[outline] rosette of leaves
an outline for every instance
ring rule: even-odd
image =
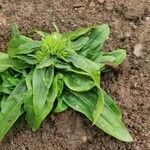
[[[22,114],[24,114],[26,121],[34,132],[39,128],[44,119],[50,114],[61,112],[69,108],[71,108],[83,114],[95,125],[112,136],[122,141],[131,142],[132,138],[122,121],[122,117],[120,109],[118,107],[108,94],[104,91],[100,85],[101,80],[100,78],[101,72],[105,70],[106,66],[111,66],[116,67],[126,58],[126,51],[122,49],[118,49],[112,52],[108,52],[102,51],[103,45],[108,38],[110,30],[106,24],[85,28],[81,28],[71,32],[61,34],[58,30],[51,34],[39,31],[35,32],[42,36],[40,40],[34,40],[31,38],[21,35],[16,25],[14,23],[12,30],[11,38],[8,44],[7,53],[0,52],[0,139],[1,141],[7,132]]]

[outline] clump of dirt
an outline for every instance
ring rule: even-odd
[[[81,26],[87,26],[95,24],[108,23],[111,28],[111,35],[105,47],[106,50],[112,50],[118,48],[118,47],[127,49],[128,57],[120,68],[103,75],[103,86],[107,91],[116,101],[121,108],[123,113],[123,117],[126,125],[135,139],[133,143],[123,143],[107,135],[97,128],[92,126],[90,122],[86,120],[84,116],[71,110],[54,116],[49,116],[39,131],[32,133],[30,128],[20,120],[20,126],[16,126],[9,132],[4,140],[0,144],[0,150],[59,150],[63,149],[74,150],[124,150],[146,150],[150,149],[150,116],[149,118],[150,110],[150,99],[149,95],[150,91],[150,47],[149,49],[150,41],[150,1],[146,0],[130,0],[126,1],[122,0],[79,0],[75,1],[63,0],[21,0],[23,1],[17,0],[0,0],[0,51],[6,51],[6,43],[8,42],[10,34],[10,25],[14,20],[18,24],[22,33],[27,34],[34,29],[40,29],[46,31],[53,31],[52,22],[55,22],[62,32],[74,29]],[[142,52],[138,54],[138,58],[135,52],[135,48],[137,44],[142,46]]]

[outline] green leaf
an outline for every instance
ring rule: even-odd
[[[26,64],[20,60],[18,59],[14,59],[9,57],[8,54],[1,52],[0,53],[0,72],[3,72],[9,68],[12,68],[16,70],[20,70],[24,69],[28,67],[27,64]]]
[[[43,58],[45,59],[41,60],[43,61],[41,62],[40,63],[37,67],[37,68],[41,68],[48,67],[55,64],[56,59],[53,57],[49,55]]]
[[[5,107],[5,101],[7,101],[8,95],[4,94],[3,95],[1,98],[2,98],[1,100],[0,111],[3,107],[4,105]]]
[[[80,91],[78,92],[83,91],[87,91],[91,89],[95,86],[95,84],[89,77],[78,74],[72,73],[64,73],[63,76],[64,81],[67,87],[72,90],[75,91]]]
[[[103,53],[103,55],[101,59],[101,62],[99,63],[105,63],[103,64],[109,65],[113,67],[117,67],[118,65],[122,63],[122,62],[126,57],[126,51],[123,49],[118,49],[116,50],[111,52],[107,52]]]
[[[71,39],[69,40],[74,40],[78,38],[83,35],[84,35],[90,31],[91,29],[91,27],[87,28],[80,28],[74,31],[68,32],[63,34],[63,37],[66,38]]]
[[[17,58],[10,58],[11,66],[10,67],[17,71],[18,70],[19,71],[24,70],[25,72],[24,68],[25,69],[29,67],[28,64],[27,64],[23,61]]]
[[[36,115],[39,115],[42,111],[46,102],[47,97],[48,95],[49,89],[51,85],[53,79],[54,73],[54,68],[53,70],[51,67],[47,68],[37,69],[36,67],[33,73],[33,108]]]
[[[1,52],[0,53],[0,72],[3,72],[8,69],[8,68],[12,66],[11,62],[9,58],[8,54]]]
[[[56,82],[57,80],[57,97],[58,97],[62,94],[64,87],[64,83],[63,76],[61,73],[57,74],[56,78],[57,76],[56,80],[57,78]]]
[[[0,130],[0,140],[2,140],[5,135],[15,122],[18,118],[23,112],[21,109],[21,105],[23,104],[23,95],[26,91],[25,81],[21,81],[12,92],[7,99],[7,101],[6,99],[4,104],[3,102],[2,108],[0,112],[0,123],[1,121]]]
[[[118,116],[119,119],[122,119],[122,116],[120,108],[119,108],[109,95],[103,90],[104,95],[105,105],[107,105],[107,107],[109,107],[113,112],[113,113],[117,114],[115,115]]]
[[[93,119],[94,117],[93,124],[95,124],[103,110],[104,104],[104,97],[103,90],[101,88],[97,87],[96,90],[95,94],[97,94],[97,100],[94,112],[93,117],[94,115]]]
[[[84,55],[84,56],[93,60],[92,58],[96,56],[94,55],[98,55],[99,52],[103,46],[104,43],[108,38],[110,31],[109,26],[106,24],[102,24],[104,25],[97,26],[91,30],[89,37],[89,40],[83,48],[82,51],[82,55]]]
[[[12,92],[10,88],[6,87],[4,87],[0,85],[0,93],[11,94],[11,92]]]
[[[3,80],[1,85],[0,86],[0,92],[3,93],[7,94],[11,94],[12,90],[17,86],[20,81],[21,80],[15,77],[10,76],[10,74],[7,74],[5,71],[2,76],[2,80]]]
[[[60,87],[59,86],[60,84],[59,83],[60,81],[58,80],[62,80],[59,74],[57,75],[56,75],[54,79],[51,87],[48,94],[46,102],[43,109],[39,115],[37,115],[35,114],[33,109],[33,105],[32,90],[30,90],[26,93],[25,98],[24,106],[26,113],[27,111],[26,118],[26,119],[28,123],[31,127],[33,131],[36,131],[40,126],[42,122],[51,111],[53,107],[54,103],[55,100],[58,95],[59,91],[58,93]],[[30,88],[30,84],[28,84],[29,86]]]
[[[35,49],[40,47],[41,46],[41,42],[40,41],[36,41],[35,39],[35,41],[27,37],[22,35],[19,35],[14,37],[9,41],[8,46],[8,53],[10,57],[14,57],[18,54],[28,54],[34,51],[35,51]]]
[[[74,51],[78,51],[82,49],[88,41],[90,39],[87,37],[81,37],[77,40],[72,42],[72,46]]]
[[[11,34],[11,38],[15,38],[19,36],[20,34],[18,27],[16,23],[13,23],[11,29],[12,27]]]
[[[133,140],[128,131],[120,119],[116,115],[112,110],[111,108],[106,105],[104,105],[104,108],[101,114],[95,123],[96,127],[97,126],[107,133],[118,139],[126,142],[130,142],[133,141]],[[95,106],[96,106],[97,100],[95,97],[95,94],[92,92],[80,93],[76,94],[72,92],[68,92],[63,94],[62,99],[72,108],[82,113],[86,116],[92,121],[93,119],[93,114]]]
[[[33,40],[25,36],[21,35],[20,35],[16,37],[11,39],[8,44],[8,48],[7,52],[8,50],[8,54],[10,57],[14,57],[18,52],[18,47],[26,43],[30,42],[34,41]]]
[[[29,54],[27,55],[18,55],[14,57],[30,65],[34,65],[37,64],[37,60],[34,55]]]
[[[63,101],[64,100],[60,98],[62,97],[58,97],[57,100],[57,104],[54,110],[53,109],[53,113],[59,113],[65,111],[68,107],[68,105]]]
[[[18,27],[14,22],[12,25],[11,40],[9,41],[8,48],[8,52],[9,56],[13,57],[18,54],[27,54],[32,52],[36,49],[34,48],[37,48],[41,46],[41,42],[39,41],[33,40],[27,37],[20,34]]]
[[[78,68],[77,68],[74,66],[68,63],[62,62],[56,62],[55,67],[61,71],[62,72],[71,72],[83,75],[89,76],[89,74],[82,70]]]
[[[100,73],[99,71],[100,69],[98,65],[89,59],[86,58],[82,56],[75,54],[77,53],[73,53],[67,57],[66,60],[73,63],[74,66],[80,69],[81,69],[86,72],[92,77],[95,82],[98,87],[100,83],[100,81],[99,76],[100,78]]]
[[[19,46],[18,47],[16,51],[17,51],[16,54],[28,54],[33,52],[34,50],[35,52],[35,48],[39,48],[41,46],[41,42],[39,41],[35,41],[31,40],[33,41],[29,41]]]

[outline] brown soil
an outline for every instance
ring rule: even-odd
[[[126,61],[123,64],[117,71],[112,71],[104,75],[103,80],[103,85],[109,94],[110,93],[114,99],[115,98],[123,113],[125,123],[129,129],[134,139],[134,143],[123,143],[107,135],[97,128],[92,126],[85,117],[73,111],[69,111],[53,116],[48,117],[48,118],[37,132],[32,133],[30,128],[26,124],[22,126],[22,121],[20,121],[21,125],[15,127],[9,132],[4,140],[0,144],[0,150],[79,150],[146,150],[150,149],[150,99],[149,95],[150,91],[150,30],[150,0],[90,0],[10,0],[0,0],[0,49],[4,51],[10,34],[9,27],[10,23],[14,21],[18,23],[22,32],[27,35],[33,29],[37,28],[46,31],[53,31],[52,22],[55,22],[62,31],[67,31],[82,26],[87,26],[95,24],[108,23],[111,28],[111,35],[106,45],[106,50],[112,50],[118,47],[125,48],[128,54]]]

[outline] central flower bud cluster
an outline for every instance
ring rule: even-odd
[[[42,60],[45,56],[50,55],[51,55],[55,56],[59,58],[64,57],[69,54],[68,44],[69,45],[71,45],[71,43],[68,39],[63,37],[62,34],[56,32],[56,33],[51,34],[43,38],[42,41],[41,49],[38,51],[37,51],[36,55],[39,60]]]

